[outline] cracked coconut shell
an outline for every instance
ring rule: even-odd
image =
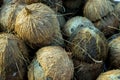
[[[5,33],[1,33],[0,36],[0,78],[3,80],[24,80],[24,79],[26,80],[27,68],[28,56],[28,52],[26,47],[24,43],[22,42],[24,41],[22,41],[12,34]]]
[[[116,70],[112,70],[102,73],[101,74],[97,79],[98,80],[120,80],[120,70],[118,69]]]
[[[34,48],[35,47],[39,47],[47,45],[63,45],[63,40],[60,29],[58,20],[55,13],[54,12],[54,11],[47,6],[41,3],[33,3],[35,4],[28,5],[20,11],[18,15],[17,16],[15,26],[15,31],[18,36],[26,42],[29,43],[27,44]]]
[[[106,16],[106,15],[114,10],[113,7],[112,1],[111,3],[109,0],[88,0],[84,8],[84,16],[91,20],[92,21],[94,21],[102,19],[102,17]]]
[[[44,47],[38,50],[36,54],[37,54],[37,58],[33,60],[33,61],[30,65],[28,69],[28,80],[70,80],[72,79],[74,70],[73,63],[70,58],[69,58],[67,54],[68,54],[64,49],[58,46],[47,46],[49,47]]]
[[[79,21],[79,25],[78,23],[76,24],[75,22],[76,26],[75,24],[74,26],[74,20],[69,27],[71,28],[67,30],[69,30],[73,28],[74,29],[72,34],[71,34],[67,48],[72,51],[73,56],[82,61],[89,62],[99,62],[99,61],[101,62],[105,60],[107,56],[108,50],[108,46],[107,41],[102,32],[101,32],[96,28],[94,26],[87,18],[83,17],[78,17],[80,18]]]
[[[0,23],[2,26],[1,27],[3,30],[4,31],[10,32],[14,30],[16,17],[19,12],[20,10],[21,12],[21,10],[25,5],[20,4],[17,2],[14,3],[4,4],[1,9],[0,14]]]

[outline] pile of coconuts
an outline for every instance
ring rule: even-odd
[[[120,80],[120,40],[120,2],[113,0],[1,0],[0,3],[0,80]]]

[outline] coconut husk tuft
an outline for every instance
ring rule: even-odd
[[[112,70],[102,73],[101,74],[97,79],[98,80],[120,80],[120,70],[118,69],[114,70]]]
[[[48,80],[46,79],[50,80],[48,79],[53,80],[71,80],[72,76],[73,78],[74,67],[73,69],[73,64],[69,57],[68,56],[66,51],[62,48],[58,46],[47,46],[49,47],[45,47],[38,50],[36,54],[37,54],[37,58],[38,59],[34,60],[33,61],[29,67],[28,76],[29,80]]]
[[[47,6],[41,3],[34,3],[36,4],[32,4],[27,6],[20,12],[19,13],[16,19],[15,30],[15,31],[20,38],[24,40],[24,41],[28,43],[28,45],[29,45],[34,48],[35,46],[39,46],[39,47],[47,45],[63,45],[63,41],[62,36],[60,30],[59,23],[55,14],[54,11]]]
[[[91,20],[92,21],[94,21],[102,19],[102,17],[106,16],[106,15],[114,10],[113,7],[113,3],[112,3],[108,0],[88,0],[84,8],[84,16]]]
[[[26,79],[27,64],[28,62],[28,52],[26,47],[24,43],[22,42],[24,41],[22,41],[12,34],[5,33],[1,33],[0,36],[0,76],[2,80],[21,80]]]
[[[2,26],[1,27],[3,30],[4,31],[10,32],[13,31],[14,27],[15,27],[15,23],[16,17],[19,12],[20,10],[21,12],[21,9],[26,5],[22,5],[16,2],[17,3],[14,3],[4,4],[1,9],[0,14],[0,23]]]

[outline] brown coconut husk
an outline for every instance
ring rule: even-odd
[[[116,14],[112,13],[114,14],[110,14],[105,17],[102,19],[98,21],[94,22],[95,27],[96,27],[101,31],[103,32],[106,37],[109,37],[116,33],[116,32],[120,30],[118,29],[120,24],[118,17],[117,18]]]
[[[106,15],[114,10],[113,7],[113,3],[112,3],[108,0],[88,0],[84,8],[84,16],[91,20],[92,21],[100,20],[102,17],[106,16]]]
[[[71,79],[73,76],[74,69],[73,68],[73,64],[69,57],[68,56],[66,51],[62,48],[58,46],[47,46],[49,47],[40,48],[42,49],[38,50],[36,54],[37,54],[37,58],[38,59],[34,60],[33,61],[29,67],[28,76],[28,80],[48,80],[46,79],[50,80],[48,79],[53,80],[71,80]]]
[[[87,21],[89,20],[84,21],[86,20],[84,19],[75,30],[75,32],[71,34],[67,48],[71,50],[73,54],[73,56],[82,61],[88,62],[92,63],[90,62],[96,62],[98,63],[104,61],[106,59],[108,51],[108,46],[107,41],[102,32],[101,32],[96,28],[94,26],[90,21],[88,23]]]
[[[20,12],[19,13],[16,19],[15,30],[15,31],[20,38],[27,42],[30,46],[34,48],[35,46],[39,47],[47,45],[63,45],[63,41],[62,36],[60,30],[59,23],[55,14],[54,11],[47,6],[41,3],[34,3],[36,4],[32,4],[27,6]]]
[[[13,3],[11,3],[3,5],[0,12],[0,24],[2,25],[1,28],[5,31],[9,32],[13,31],[14,27],[15,27],[15,23],[16,17],[19,12],[20,10],[21,12],[21,10],[25,5],[22,4],[22,5],[17,2]]]
[[[22,42],[24,41],[22,41],[12,34],[5,33],[1,33],[0,36],[0,54],[1,52],[0,57],[0,76],[2,80],[24,80],[24,79],[26,80],[27,64],[28,62],[28,52],[26,47],[24,43]]]
[[[37,3],[41,1],[39,0],[23,0],[23,2],[25,2],[27,4]]]
[[[108,68],[111,69],[120,69],[120,62],[119,64],[120,60],[120,34],[116,34],[112,36],[109,41],[109,54],[107,62],[108,60],[107,64],[108,62]]]
[[[114,70],[112,70],[102,73],[101,74],[97,79],[98,80],[120,80],[120,70],[118,69]]]
[[[75,70],[74,75],[74,79],[72,80],[96,80],[96,79],[100,74],[103,70],[103,63],[96,64],[96,63],[91,64],[82,62],[76,59],[73,59]]]

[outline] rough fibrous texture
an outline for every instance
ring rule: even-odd
[[[120,80],[120,70],[118,69],[116,70],[112,70],[102,73],[101,74],[97,79],[98,80]]]
[[[0,36],[0,78],[3,80],[21,80],[25,79],[26,75],[26,71],[28,58],[28,52],[24,43],[22,42],[24,41],[19,40],[17,37],[12,34],[5,33],[1,33]]]
[[[109,50],[108,63],[109,67],[108,65],[109,69],[120,69],[120,62],[119,64],[120,60],[120,34],[116,34],[114,35],[110,38],[111,40],[109,42]]]
[[[62,48],[58,46],[47,46],[49,47],[40,48],[42,49],[38,50],[36,54],[37,54],[37,59],[33,60],[33,61],[29,67],[28,76],[29,80],[71,80],[72,76],[73,78],[74,67],[73,69],[73,64],[69,57],[68,56],[66,51]]]
[[[51,45],[62,45],[63,43],[63,42],[62,36],[60,30],[59,23],[55,14],[54,11],[47,6],[41,3],[35,3],[37,4],[32,4],[27,6],[20,12],[19,13],[16,19],[15,30],[15,31],[20,38],[21,38],[28,43],[31,47],[37,46],[41,47],[42,46],[53,44]]]
[[[3,5],[1,10],[0,13],[0,23],[2,26],[1,27],[4,31],[8,31],[9,32],[13,31],[15,24],[16,17],[19,12],[20,10],[21,12],[21,9],[26,5],[21,5],[18,3],[11,3]]]
[[[84,16],[91,20],[91,21],[95,21],[100,19],[105,16],[109,13],[113,11],[114,10],[112,5],[114,5],[108,0],[88,0],[84,8]]]
[[[116,6],[115,4],[115,14],[119,19],[120,17],[120,4],[119,2]]]
[[[73,55],[74,56],[78,59],[82,61],[91,62],[104,61],[106,59],[108,51],[108,46],[106,45],[108,45],[106,40],[102,32],[101,32],[96,28],[94,26],[88,19],[83,18],[83,19],[80,20],[82,21],[79,21],[79,25],[75,25],[75,29],[76,28],[72,34],[71,34],[67,48],[71,50]],[[83,17],[79,17],[81,18]]]

